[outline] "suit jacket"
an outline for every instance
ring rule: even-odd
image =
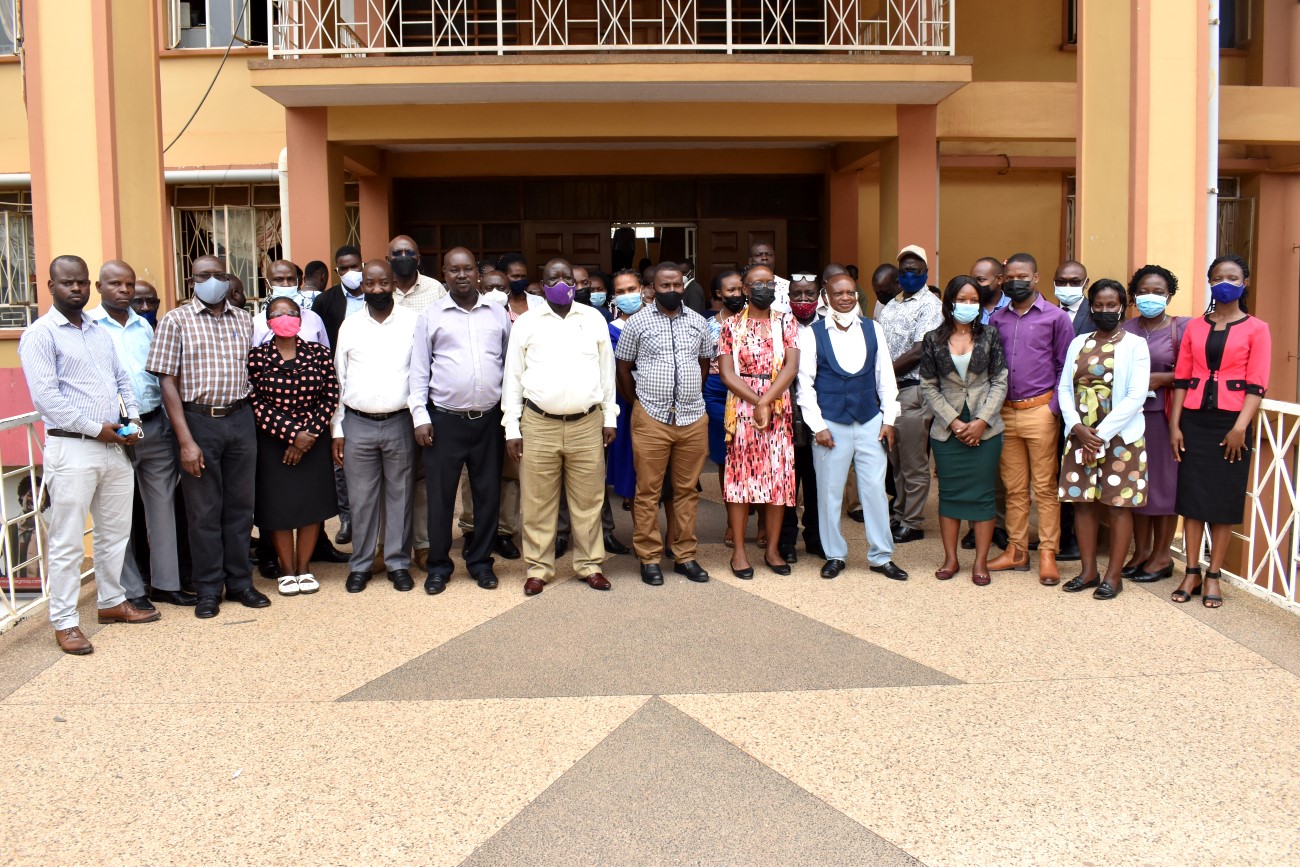
[[[1096,331],[1097,327],[1092,318],[1090,307],[1086,295],[1076,312],[1072,318],[1072,322],[1075,336]],[[1062,308],[1068,316],[1069,312],[1063,305]]]
[[[980,440],[986,440],[1004,432],[1001,410],[1008,391],[1008,372],[1000,333],[994,324],[983,326],[983,332],[975,342],[965,379],[958,375],[947,343],[938,341],[938,328],[923,337],[919,371],[921,397],[935,414],[929,436],[939,441],[946,441],[953,435],[949,425],[960,416],[963,405],[969,408],[970,418],[983,420],[989,426]]]
[[[330,341],[331,353],[337,344],[339,329],[347,313],[347,303],[342,285],[334,285],[318,295],[313,304],[312,310],[319,316],[324,323]]]

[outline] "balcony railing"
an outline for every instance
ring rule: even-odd
[[[532,54],[542,52],[635,53],[665,51],[708,53],[817,53],[953,55],[954,51],[954,0],[267,0],[270,25],[269,55],[272,59],[311,56],[353,57]]]

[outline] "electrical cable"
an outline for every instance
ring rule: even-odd
[[[236,39],[251,0],[245,0],[238,19],[232,29],[232,35],[214,75],[205,92],[190,117],[172,141],[163,150],[164,154],[172,148],[183,135],[196,117],[212,90],[219,77]]]

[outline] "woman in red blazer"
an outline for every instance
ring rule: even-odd
[[[1271,339],[1267,323],[1247,313],[1243,303],[1249,276],[1248,264],[1239,256],[1227,255],[1213,260],[1208,275],[1214,306],[1204,317],[1192,319],[1185,329],[1174,373],[1172,409],[1170,416],[1170,442],[1179,465],[1176,509],[1184,518],[1184,533],[1189,562],[1183,582],[1170,599],[1181,604],[1204,592],[1204,607],[1216,608],[1223,604],[1218,583],[1232,528],[1243,519],[1250,460],[1253,421],[1265,393],[1270,375]],[[1212,547],[1208,572],[1202,577],[1198,557],[1206,523],[1210,525]]]

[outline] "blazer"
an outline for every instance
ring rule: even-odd
[[[1150,379],[1150,357],[1147,341],[1138,336],[1123,330],[1123,337],[1115,346],[1111,406],[1111,411],[1096,427],[1097,436],[1106,444],[1118,435],[1125,444],[1130,444],[1145,435],[1145,422],[1143,410],[1147,397]],[[1058,396],[1066,437],[1074,426],[1082,423],[1075,400],[1075,370],[1078,356],[1084,344],[1093,334],[1078,335],[1070,344],[1058,387]]]
[[[953,435],[949,425],[959,417],[963,406],[968,407],[971,419],[982,419],[988,426],[980,440],[987,440],[1004,432],[1001,410],[1008,391],[1008,372],[1000,333],[995,325],[985,325],[973,348],[966,379],[959,376],[946,342],[940,342],[937,329],[926,334],[922,341],[922,352],[919,366],[920,394],[934,415],[929,436],[939,441],[946,441]]]
[[[1219,410],[1238,412],[1243,408],[1245,394],[1264,395],[1268,386],[1271,360],[1271,336],[1268,324],[1252,315],[1228,325],[1226,341],[1219,367],[1211,371],[1206,358],[1206,347],[1213,325],[1207,315],[1189,320],[1184,332],[1175,367],[1173,389],[1187,389],[1183,405],[1187,409],[1203,409],[1208,391],[1214,391]]]
[[[324,323],[331,347],[337,346],[338,332],[347,311],[347,304],[343,287],[336,284],[319,294],[312,305],[312,311],[318,315]]]
[[[1072,324],[1075,335],[1090,334],[1098,329],[1092,317],[1089,302],[1086,295],[1078,309],[1072,317]],[[1069,311],[1062,305],[1062,309],[1069,315]]]

